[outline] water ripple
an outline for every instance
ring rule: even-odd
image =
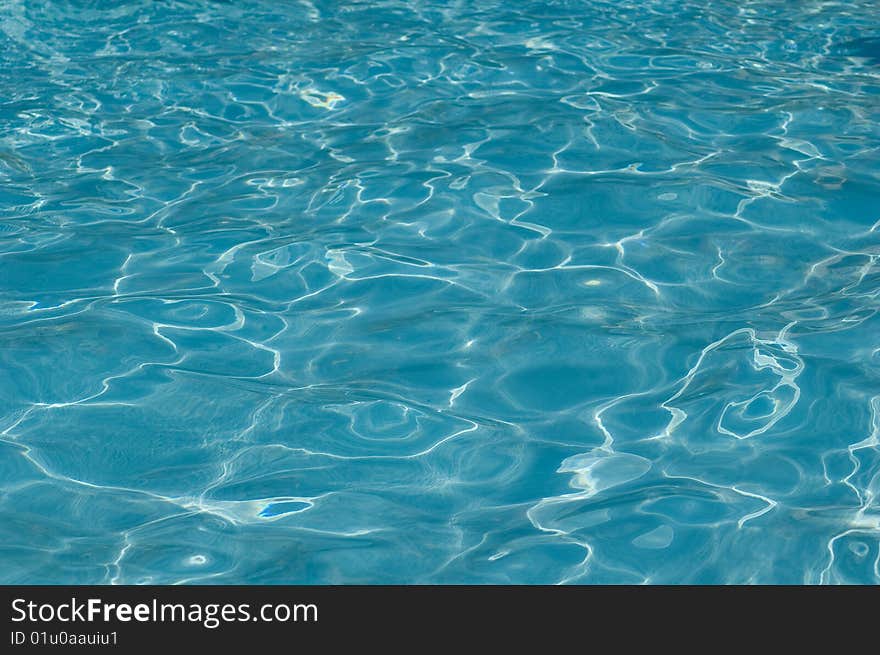
[[[338,2],[76,1],[33,3],[15,0],[0,7],[0,67],[9,79],[0,112],[0,583],[880,583],[880,213],[880,75],[873,3],[656,0]]]

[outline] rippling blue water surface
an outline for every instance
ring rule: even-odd
[[[0,9],[0,583],[880,583],[880,11],[878,2],[633,0],[511,1],[6,1]]]

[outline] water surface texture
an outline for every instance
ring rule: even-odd
[[[0,583],[878,583],[880,569],[880,5],[872,1],[370,1],[6,1],[0,14]]]

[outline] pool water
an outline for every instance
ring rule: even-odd
[[[632,0],[524,1],[7,1],[0,11],[0,583],[880,583],[880,27],[876,2]]]

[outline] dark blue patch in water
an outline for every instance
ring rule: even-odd
[[[272,503],[268,505],[260,512],[259,516],[267,518],[301,511],[310,507],[309,503],[298,501],[288,501],[286,502],[282,502]]]
[[[880,64],[880,36],[875,36],[858,39],[841,44],[839,53],[849,56],[861,57],[869,59],[873,64]]]

